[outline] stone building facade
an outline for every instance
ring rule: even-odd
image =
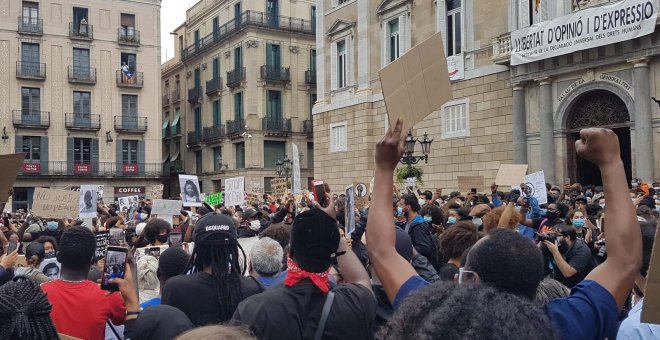
[[[160,157],[161,150],[159,97],[160,89],[159,69],[160,53],[160,1],[147,0],[35,1],[18,1],[0,1],[0,91],[4,94],[0,100],[1,153],[27,152],[27,157],[14,188],[13,209],[25,208],[31,204],[35,187],[69,189],[85,184],[105,185],[104,199],[109,202],[127,192],[144,193],[148,186],[159,183],[164,174]]]
[[[286,156],[292,161],[293,143],[298,146],[301,168],[301,180],[304,188],[313,175],[313,132],[311,120],[311,108],[316,99],[315,2],[310,0],[288,1],[248,1],[226,0],[219,1],[201,0],[187,11],[185,22],[173,32],[176,54],[174,58],[162,65],[163,147],[163,163],[172,170],[170,179],[166,185],[166,195],[179,196],[177,174],[184,173],[198,176],[204,193],[220,192],[227,178],[245,176],[246,190],[256,187],[269,192],[270,180],[277,177],[276,162]]]

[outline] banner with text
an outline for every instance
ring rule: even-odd
[[[630,40],[653,33],[655,29],[658,9],[658,0],[625,0],[611,5],[591,8],[574,12],[574,13],[518,30],[511,33],[511,65],[518,65],[588,49]]]
[[[245,177],[239,177],[235,178],[225,179],[225,189],[224,196],[225,206],[229,207],[238,205],[241,206],[245,204]]]
[[[205,202],[209,203],[212,207],[216,207],[218,205],[223,203],[223,193],[216,193],[214,194],[210,194],[206,195],[205,200]]]
[[[80,196],[78,192],[39,188],[35,188],[32,210],[33,214],[36,216],[44,218],[65,218],[74,219],[78,218],[79,212],[79,200]]]
[[[297,144],[292,144],[293,158],[293,180],[292,188],[295,195],[301,193],[301,184],[300,163],[299,150]]]

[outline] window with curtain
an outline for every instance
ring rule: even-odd
[[[138,140],[122,140],[122,158],[123,164],[133,164],[138,163]]]
[[[73,152],[74,156],[74,164],[87,164],[91,163],[91,138],[74,138]]]

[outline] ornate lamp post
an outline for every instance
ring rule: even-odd
[[[428,156],[430,153],[430,147],[433,140],[429,138],[426,132],[421,140],[417,138],[413,137],[411,132],[409,132],[405,140],[405,149],[404,154],[400,161],[401,163],[410,167],[414,164],[416,164],[422,160],[428,163]],[[421,146],[422,151],[422,155],[414,155],[415,151],[415,147],[418,142]]]
[[[292,161],[287,157],[289,156],[285,155],[283,160],[278,160],[276,163],[278,177],[287,179],[288,182],[289,178],[292,168]]]

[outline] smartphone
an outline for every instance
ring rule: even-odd
[[[8,245],[7,252],[7,254],[10,254],[15,251],[18,247],[18,242],[16,241],[10,241]]]
[[[570,178],[565,178],[564,183],[566,185],[570,185],[571,183],[571,182]]]
[[[170,247],[175,247],[180,248],[182,244],[183,237],[182,233],[176,232],[174,232],[169,234],[169,243]]]
[[[316,198],[318,203],[323,207],[327,207],[328,204],[326,194],[324,183],[322,180],[313,180],[312,183],[314,195]]]
[[[108,246],[106,254],[102,280],[101,289],[111,291],[118,291],[119,289],[117,285],[109,283],[109,280],[115,278],[124,278],[128,251],[129,248],[113,246]]]
[[[157,258],[159,258],[160,254],[160,247],[150,247],[148,251],[148,255],[153,256]]]

